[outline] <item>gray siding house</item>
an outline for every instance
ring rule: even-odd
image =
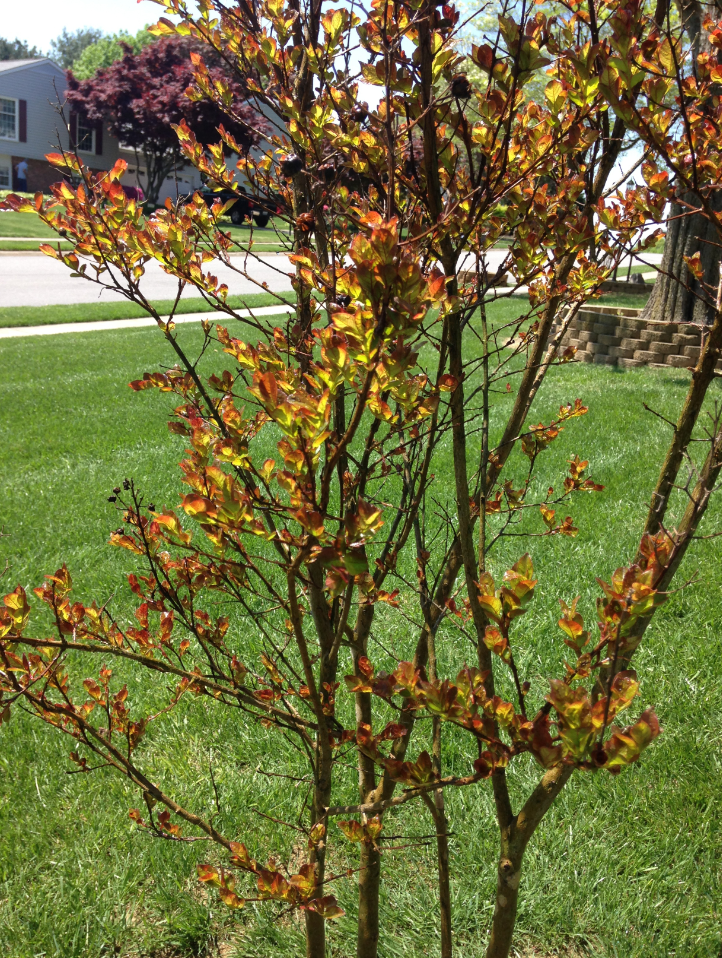
[[[124,149],[102,124],[86,125],[82,119],[64,107],[63,116],[58,110],[64,105],[66,82],[63,70],[49,58],[0,61],[0,190],[15,189],[15,168],[22,158],[28,162],[27,178],[28,190],[48,192],[51,184],[62,178],[58,170],[47,162],[45,154],[58,151],[59,146],[68,151],[72,138],[84,163],[94,171],[109,170],[120,156],[128,162],[129,168],[123,180],[124,184],[144,186],[144,169],[138,165],[134,151]],[[184,194],[202,187],[200,175],[193,167],[186,167],[166,181],[158,199],[161,203],[168,197],[175,198],[177,191]]]

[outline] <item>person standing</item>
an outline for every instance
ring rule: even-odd
[[[28,165],[27,161],[24,157],[15,167],[16,175],[16,189],[20,192],[28,192],[27,181],[27,173]]]

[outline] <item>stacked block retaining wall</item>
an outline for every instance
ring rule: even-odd
[[[581,310],[572,322],[562,341],[562,347],[577,347],[576,359],[584,362],[629,368],[645,365],[658,368],[686,368],[695,366],[701,350],[705,331],[696,326],[683,323],[654,322],[640,319],[641,309],[593,305]]]

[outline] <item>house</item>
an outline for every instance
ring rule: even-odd
[[[123,180],[126,185],[145,185],[144,170],[138,164],[134,151],[123,148],[102,123],[86,124],[82,118],[64,108],[66,83],[64,71],[48,57],[39,59],[0,61],[0,190],[16,188],[15,166],[24,158],[28,162],[27,178],[28,190],[48,192],[51,184],[62,178],[57,170],[44,158],[47,153],[70,149],[72,138],[84,163],[94,171],[109,170],[119,157],[128,161],[129,168]],[[166,180],[158,198],[161,203],[168,197],[175,198],[176,193],[188,193],[202,187],[200,175],[193,167],[188,166]]]

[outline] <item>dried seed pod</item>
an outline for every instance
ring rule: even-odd
[[[280,171],[284,177],[291,178],[303,170],[303,162],[299,156],[294,153],[292,154],[287,154],[280,162]]]
[[[364,102],[353,107],[349,115],[354,122],[361,123],[368,119],[369,115],[368,105]]]
[[[121,491],[120,487],[119,486],[115,486],[112,490],[115,495],[118,495]]]
[[[298,229],[305,232],[311,231],[315,224],[315,217],[313,212],[307,212],[299,215],[296,220],[295,224]]]
[[[472,95],[472,87],[468,77],[464,74],[457,74],[452,78],[450,87],[452,95],[457,99],[462,100],[468,100]]]
[[[326,182],[329,183],[333,181],[336,175],[336,170],[335,166],[331,161],[318,166],[317,170],[318,176]]]
[[[344,309],[350,305],[352,301],[350,295],[338,295],[336,298],[336,302],[338,306]]]

